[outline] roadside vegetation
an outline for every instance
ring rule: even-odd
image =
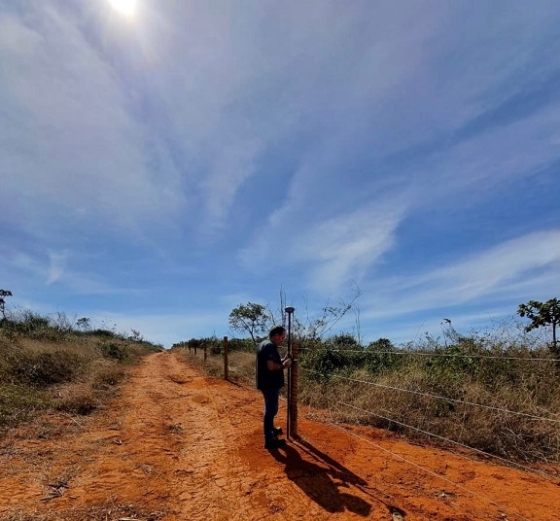
[[[128,337],[110,330],[102,329],[91,330],[88,318],[73,319],[62,313],[52,317],[45,317],[31,311],[7,312],[4,301],[0,309],[3,316],[0,322],[0,436],[8,429],[26,421],[32,421],[47,412],[65,415],[87,415],[102,405],[113,393],[116,385],[124,378],[128,366],[134,364],[144,355],[157,351],[163,348],[142,340],[137,331]]]
[[[365,345],[359,339],[359,335],[349,333],[323,337],[306,332],[318,330],[297,326],[291,341],[299,348],[299,402],[321,412],[318,417],[326,421],[353,423],[383,428],[404,435],[410,439],[439,445],[456,450],[473,450],[481,457],[494,456],[507,462],[551,465],[557,475],[560,461],[560,364],[555,333],[551,345],[546,331],[530,332],[540,325],[557,325],[553,318],[536,326],[534,317],[529,317],[533,322],[529,327],[515,319],[489,333],[458,334],[446,318],[442,323],[442,337],[436,338],[426,335],[419,340],[398,346],[383,338]],[[223,340],[212,337],[182,342],[173,346],[190,361],[203,367],[210,375],[224,377]],[[248,338],[229,340],[228,367],[229,379],[248,386],[255,386],[255,340],[263,339],[252,334]],[[263,327],[254,328],[255,320],[246,320],[243,327],[246,332],[262,331]],[[236,317],[245,309],[249,318],[257,308],[247,306],[237,310]],[[344,308],[340,307],[333,315],[336,319]],[[319,321],[322,327],[329,326],[327,321]]]

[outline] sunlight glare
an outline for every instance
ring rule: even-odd
[[[126,16],[131,17],[136,13],[137,0],[108,0],[111,5],[118,11]]]

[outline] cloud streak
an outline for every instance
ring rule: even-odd
[[[378,281],[368,285],[367,291],[375,294],[375,298],[370,300],[363,310],[363,316],[371,319],[423,312],[430,313],[434,310],[457,309],[462,305],[486,301],[509,299],[518,297],[522,300],[531,298],[544,299],[550,290],[550,282],[556,280],[560,259],[560,230],[552,230],[544,232],[538,232],[515,238],[442,267],[413,276],[396,278],[386,281]]]
[[[180,334],[179,315],[203,316],[199,308],[223,310],[228,294],[267,303],[282,285],[294,299],[305,292],[313,303],[336,297],[352,279],[361,287],[362,319],[416,327],[448,310],[465,317],[510,308],[529,298],[548,298],[547,292],[558,285],[558,167],[560,107],[559,9],[552,3],[504,8],[494,4],[358,1],[342,11],[338,2],[249,2],[240,10],[225,1],[194,3],[144,0],[136,17],[123,23],[107,2],[4,2],[0,8],[0,61],[3,73],[0,94],[0,231],[5,262],[0,264],[0,283],[29,301],[54,301],[123,317],[168,311],[174,333]],[[227,328],[226,310],[218,320]]]
[[[100,219],[115,226],[129,229],[177,211],[182,201],[179,190],[169,190],[170,186],[161,187],[161,180],[179,185],[174,172],[169,170],[161,177],[149,167],[150,157],[145,154],[146,140],[141,124],[130,111],[130,102],[109,63],[105,62],[78,29],[70,15],[56,10],[52,4],[36,4],[25,22],[5,12],[0,17],[0,47],[6,70],[1,104],[10,110],[10,125],[3,125],[0,131],[0,168],[3,173],[4,197],[0,196],[3,203],[7,194],[18,199],[19,203],[8,216],[11,222],[25,222],[32,233],[47,233],[52,225],[60,226],[62,222],[53,218],[61,213],[83,226],[92,226]]]

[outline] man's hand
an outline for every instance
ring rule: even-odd
[[[282,360],[282,364],[284,368],[288,368],[291,367],[292,363],[292,359],[291,355],[287,354]]]

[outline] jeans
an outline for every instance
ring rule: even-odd
[[[269,441],[273,439],[274,435],[273,431],[274,427],[274,418],[278,411],[280,389],[266,389],[262,391],[264,399],[264,404],[265,404],[263,421],[264,425],[264,433],[265,441]]]

